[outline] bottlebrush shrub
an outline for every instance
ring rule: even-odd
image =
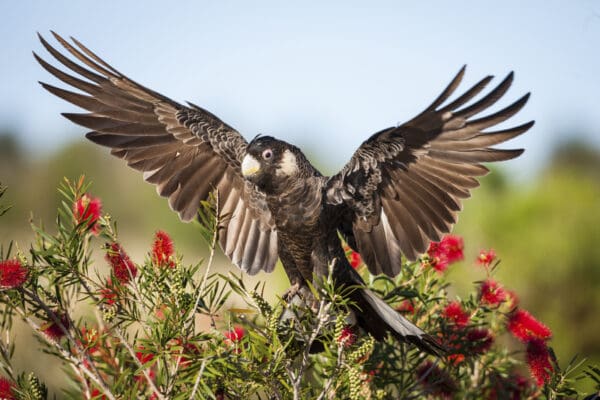
[[[495,253],[484,251],[475,262],[482,266],[482,279],[466,299],[449,298],[445,270],[463,258],[463,239],[452,235],[433,245],[418,262],[405,264],[398,277],[370,276],[358,256],[347,250],[354,267],[363,275],[370,288],[417,325],[434,336],[449,350],[442,358],[428,355],[408,344],[389,339],[381,343],[350,325],[346,289],[336,289],[331,277],[317,280],[311,289],[315,299],[307,305],[301,301],[267,303],[263,295],[264,284],[249,288],[241,276],[217,274],[211,270],[216,243],[218,196],[201,206],[199,231],[209,244],[210,255],[205,265],[185,265],[168,233],[160,231],[148,239],[149,249],[145,260],[134,260],[127,254],[127,244],[119,241],[114,224],[82,179],[73,183],[66,180],[59,190],[64,197],[56,222],[55,234],[33,225],[36,237],[28,254],[0,250],[1,339],[0,348],[0,397],[8,399],[45,399],[47,388],[29,371],[16,371],[10,363],[14,353],[12,325],[15,317],[24,320],[38,336],[43,350],[62,360],[71,385],[59,397],[93,399],[374,399],[469,398],[508,399],[578,397],[574,385],[574,362],[562,370],[551,349],[551,330],[522,307],[513,293],[493,278]],[[102,273],[91,267],[92,241],[101,241],[108,273]],[[227,308],[227,298],[236,292],[248,307]],[[74,310],[85,303],[97,311],[76,319]],[[511,335],[518,352],[509,351],[498,338]],[[600,381],[600,369],[590,366],[582,375]]]

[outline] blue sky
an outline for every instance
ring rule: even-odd
[[[188,100],[205,107],[250,138],[259,133],[270,134],[296,144],[328,164],[330,173],[341,167],[360,143],[376,130],[408,120],[429,105],[464,63],[468,65],[464,88],[490,73],[497,76],[496,82],[513,69],[516,75],[513,86],[499,106],[506,105],[530,90],[533,94],[527,106],[513,121],[518,124],[535,118],[537,124],[524,136],[513,141],[509,147],[526,147],[526,154],[509,164],[509,171],[517,178],[531,176],[558,143],[581,137],[600,147],[600,0],[564,1],[508,1],[501,2],[461,1],[456,2],[348,1],[313,2],[241,1],[218,2],[110,1],[7,1],[0,3],[0,53],[0,127],[17,128],[25,145],[33,151],[45,153],[70,140],[83,140],[84,129],[74,126],[58,114],[77,109],[41,89],[36,81],[57,82],[36,64],[31,55],[32,49],[48,58],[36,38],[37,30],[48,37],[50,28],[65,36],[73,35],[126,75],[176,100]]]

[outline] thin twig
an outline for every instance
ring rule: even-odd
[[[208,263],[200,286],[199,295],[202,294],[205,289],[208,280],[209,272],[213,263],[215,254],[216,246],[218,238],[218,234],[220,221],[219,219],[220,207],[219,199],[220,199],[218,190],[215,193],[215,224],[211,241],[210,247],[210,251]],[[198,307],[200,297],[197,297],[195,306]]]
[[[194,397],[197,390],[206,365],[206,359],[203,359],[202,363],[194,384],[193,389],[190,395],[189,399],[192,400]]]
[[[334,381],[334,378],[342,365],[343,361],[343,357],[344,353],[343,352],[344,344],[339,342],[338,347],[338,354],[334,371],[324,384],[323,389],[319,396],[315,400],[320,400],[325,399],[326,394],[328,393]]]
[[[5,330],[6,337],[5,342],[0,345],[0,351],[2,354],[2,358],[7,362],[2,364],[3,368],[13,380],[15,380],[14,371],[12,367],[9,363],[10,357],[11,359],[9,352],[7,352],[7,350],[10,346],[10,334],[9,330]]]
[[[328,319],[328,314],[331,304],[322,299],[319,304],[319,308],[317,314],[317,325],[311,334],[302,354],[302,359],[296,374],[291,368],[285,367],[292,382],[293,390],[293,400],[300,400],[302,379],[309,364],[309,360],[310,348],[320,333],[325,324]]]

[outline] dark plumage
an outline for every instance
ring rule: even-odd
[[[324,276],[332,263],[336,282],[341,285],[358,285],[351,295],[359,325],[380,340],[389,333],[400,339],[409,341],[432,353],[441,348],[431,337],[405,319],[365,287],[362,280],[346,260],[338,233],[344,237],[351,247],[359,251],[372,273],[393,276],[400,271],[402,255],[412,261],[425,251],[430,241],[437,241],[453,227],[462,201],[478,183],[476,179],[489,171],[480,163],[512,159],[521,154],[523,150],[497,150],[489,147],[522,134],[532,126],[533,122],[494,132],[483,131],[508,119],[521,109],[528,99],[528,94],[506,108],[485,117],[478,116],[505,94],[512,82],[512,73],[480,100],[471,102],[487,85],[493,77],[486,77],[453,101],[445,104],[458,86],[465,71],[464,66],[441,95],[422,113],[400,126],[384,129],[367,139],[338,174],[327,178],[314,168],[297,147],[268,136],[257,137],[249,143],[236,131],[209,112],[195,105],[184,106],[127,78],[74,39],[72,45],[54,33],[55,38],[80,64],[64,56],[40,37],[42,43],[49,53],[75,76],[63,72],[34,54],[39,63],[49,72],[81,92],[72,92],[42,83],[46,90],[90,112],[63,114],[71,120],[92,130],[86,135],[91,141],[111,148],[112,154],[125,160],[129,166],[143,172],[145,180],[156,185],[159,194],[168,198],[169,204],[185,222],[195,218],[199,203],[215,190],[219,192],[221,225],[218,241],[226,255],[244,271],[255,275],[259,270],[272,271],[279,257],[294,288],[301,289],[316,276]]]

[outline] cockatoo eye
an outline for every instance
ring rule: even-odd
[[[272,158],[273,157],[273,153],[271,149],[267,149],[263,151],[262,154],[263,159],[268,160]]]

